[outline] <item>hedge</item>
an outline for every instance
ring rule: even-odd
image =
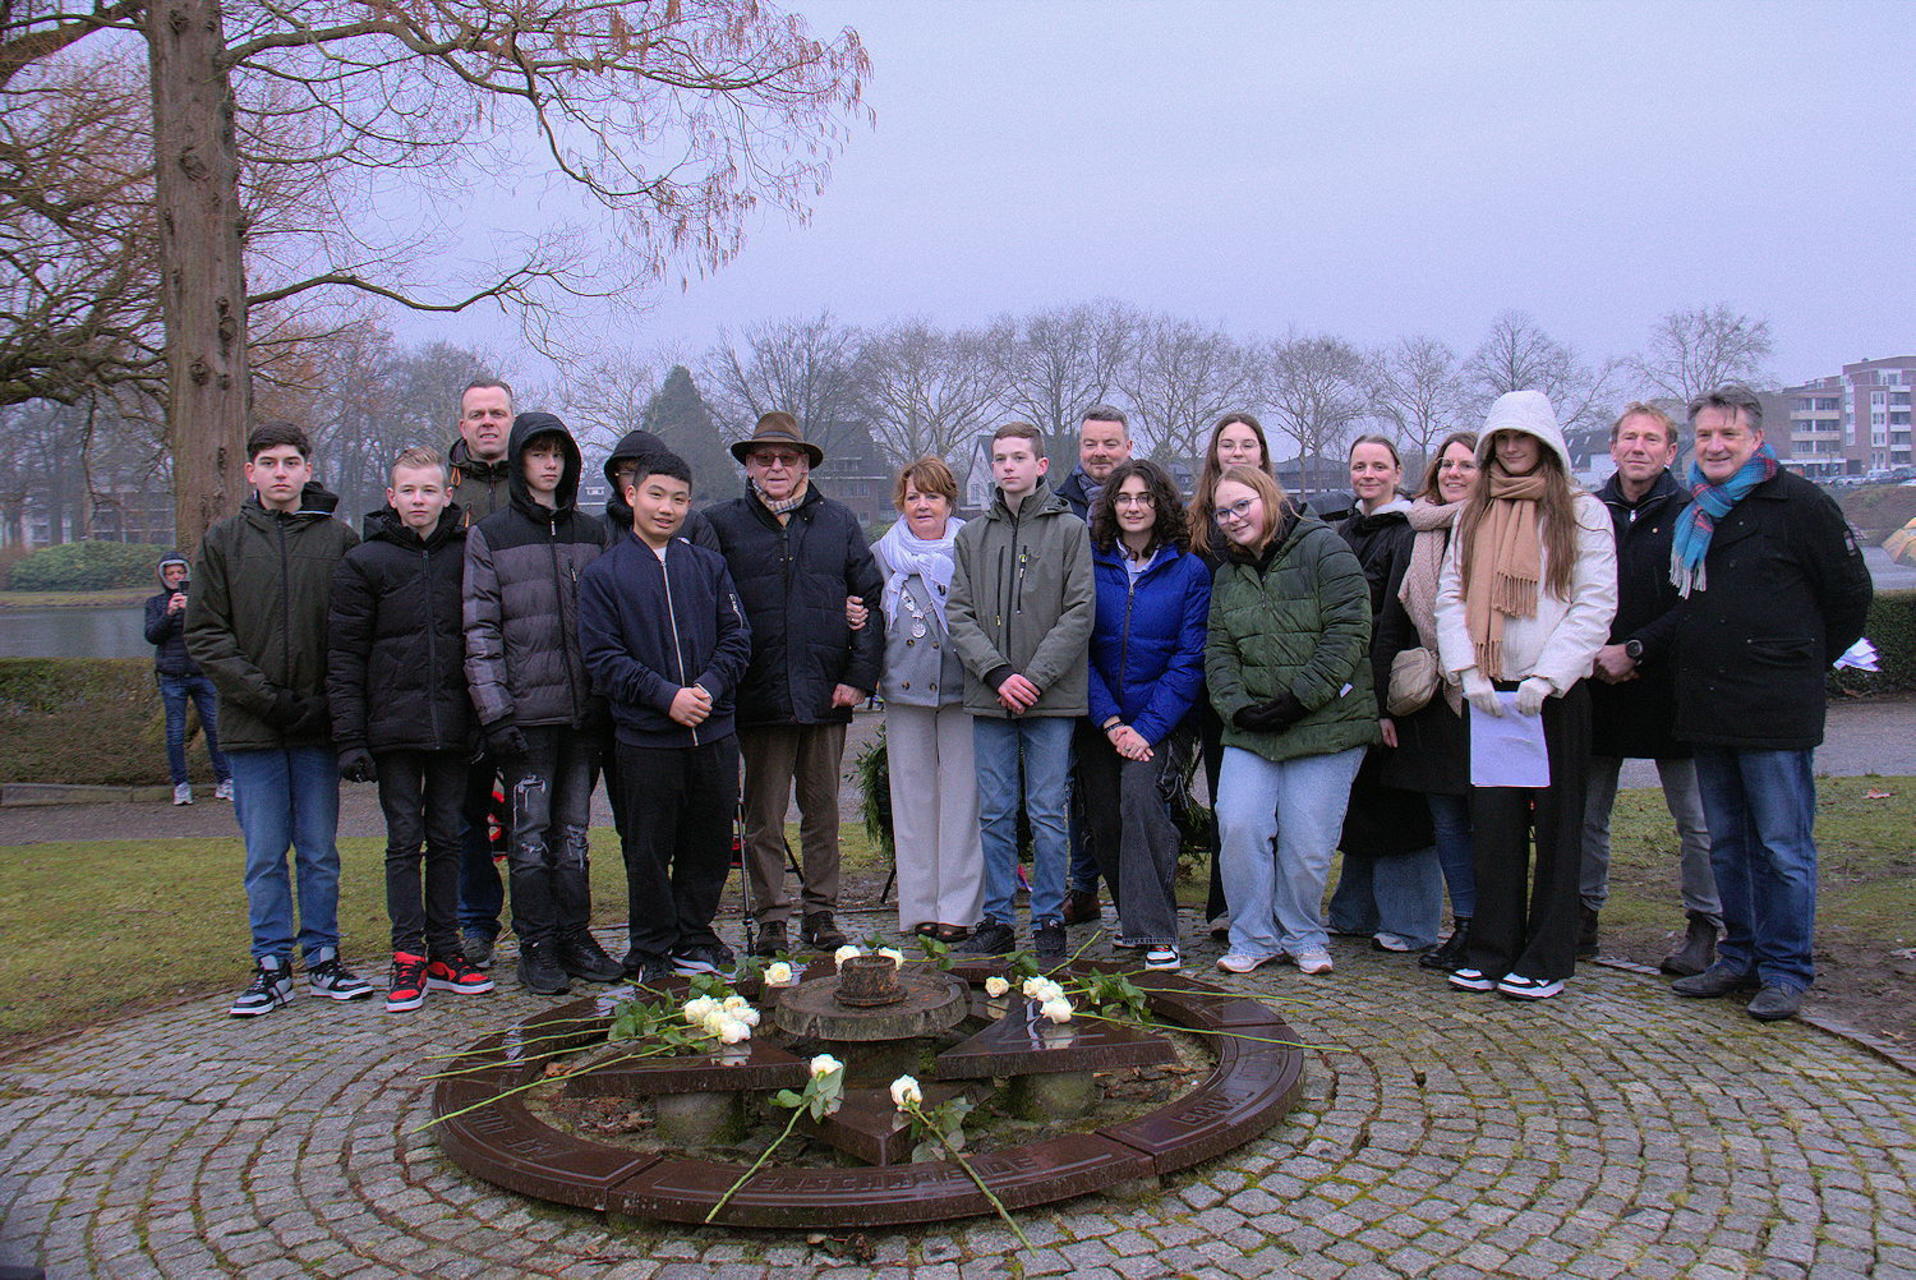
[[[1916,589],[1876,593],[1869,613],[1864,633],[1878,651],[1880,672],[1871,674],[1846,669],[1832,674],[1832,687],[1841,692],[1855,694],[1880,693],[1916,688]]]
[[[164,713],[150,659],[70,659],[0,658],[0,781],[125,785],[163,785],[169,781],[164,749]],[[189,710],[189,773],[195,781],[211,782],[213,777],[194,715]]]
[[[13,564],[9,578],[10,589],[18,591],[85,591],[158,585],[154,573],[159,560],[170,548],[150,545],[97,541],[83,541],[48,547]]]

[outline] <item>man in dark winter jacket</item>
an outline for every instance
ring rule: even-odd
[[[541,995],[568,991],[568,976],[590,981],[617,982],[622,972],[591,935],[587,831],[604,703],[593,695],[578,639],[577,594],[580,574],[605,549],[605,526],[575,506],[582,464],[579,449],[563,423],[553,415],[533,412],[516,417],[509,446],[511,505],[471,527],[467,535],[464,592],[466,675],[487,748],[504,772],[511,812],[509,863],[514,928],[522,945],[518,971],[523,985]]]
[[[1677,426],[1668,415],[1648,404],[1634,402],[1624,410],[1611,431],[1611,455],[1617,470],[1597,495],[1610,511],[1617,543],[1619,604],[1607,644],[1597,652],[1595,678],[1590,684],[1592,735],[1581,865],[1582,930],[1578,955],[1596,955],[1599,914],[1607,897],[1611,814],[1624,758],[1655,759],[1666,803],[1679,835],[1682,901],[1689,921],[1684,942],[1660,963],[1663,971],[1680,975],[1701,974],[1713,960],[1722,915],[1710,866],[1710,845],[1690,747],[1672,735],[1675,708],[1674,635],[1679,597],[1670,575],[1670,546],[1688,497],[1670,471],[1678,450]]]
[[[185,751],[187,707],[189,697],[197,709],[217,781],[215,799],[229,800],[233,797],[229,765],[219,746],[217,730],[217,699],[215,689],[185,651],[184,625],[190,575],[190,562],[179,552],[169,552],[155,567],[161,590],[145,602],[144,634],[147,642],[156,646],[155,672],[166,716],[165,742],[175,805],[193,804]]]
[[[1726,931],[1711,969],[1672,984],[1678,995],[1713,998],[1760,986],[1747,1011],[1764,1022],[1792,1017],[1814,977],[1813,946],[1817,870],[1813,752],[1824,736],[1826,671],[1861,635],[1873,592],[1869,570],[1838,506],[1809,481],[1783,470],[1762,437],[1762,402],[1745,387],[1727,387],[1700,397],[1688,407],[1696,445],[1688,482],[1693,502],[1680,519],[1672,556],[1672,573],[1685,600],[1677,621],[1677,736],[1692,742]]]
[[[337,916],[339,858],[337,849],[338,779],[325,694],[326,622],[334,568],[358,538],[331,515],[338,499],[311,481],[310,444],[303,430],[285,421],[257,426],[248,437],[245,475],[254,492],[238,514],[211,527],[202,542],[185,624],[186,650],[219,690],[219,721],[233,775],[235,807],[246,851],[245,876],[256,977],[231,1006],[233,1016],[264,1015],[292,998],[291,955],[294,943],[294,882],[285,863],[289,845],[294,848],[299,920],[298,940],[312,994],[339,1000],[364,999],[372,990],[340,961]]]
[[[1086,410],[1082,416],[1078,436],[1079,464],[1054,490],[1076,516],[1089,526],[1091,508],[1114,469],[1131,457],[1133,445],[1124,411],[1102,403]],[[1071,855],[1062,920],[1068,925],[1092,922],[1102,917],[1098,896],[1100,868],[1085,839],[1088,823],[1082,811],[1084,788],[1079,784],[1073,787],[1073,810],[1071,824]],[[1073,756],[1107,749],[1107,745],[1089,724],[1076,727]]]
[[[623,963],[626,975],[646,984],[670,975],[731,974],[734,958],[711,928],[729,867],[731,825],[738,794],[738,753],[734,722],[735,693],[750,660],[751,637],[722,555],[678,536],[691,504],[691,473],[682,458],[650,450],[622,461],[613,478],[630,521],[582,577],[579,606],[582,647],[597,688],[609,697],[616,735],[616,783],[628,791],[621,837],[629,890],[629,949]]]
[[[350,781],[376,779],[388,835],[385,859],[386,896],[394,953],[385,1009],[394,1012],[418,1009],[428,988],[471,994],[490,991],[494,985],[461,951],[457,927],[459,838],[474,726],[463,666],[462,600],[464,515],[448,498],[448,467],[438,451],[416,446],[401,453],[391,468],[387,507],[368,516],[366,540],[349,552],[335,571],[330,614],[328,692],[341,776]]]
[[[462,512],[462,522],[468,526],[510,505],[510,468],[506,455],[513,418],[512,388],[502,380],[482,376],[469,383],[460,396],[456,438],[450,447],[449,496]],[[494,863],[490,828],[498,763],[484,755],[471,766],[462,800],[461,855],[459,869],[459,924],[467,957],[482,969],[490,966],[504,903],[504,889]]]
[[[878,687],[884,649],[883,620],[875,610],[865,626],[853,632],[844,617],[847,597],[876,602],[883,585],[856,514],[811,484],[808,472],[823,461],[823,450],[806,440],[793,416],[777,411],[761,417],[752,438],[731,446],[750,480],[748,495],[706,510],[751,626],[752,660],[738,697],[739,738],[744,764],[746,867],[752,908],[760,927],[755,951],[766,956],[787,948],[791,903],[785,892],[784,817],[795,785],[801,815],[803,942],[827,950],[846,942],[834,920],[839,884],[838,787],[845,737],[853,710]]]

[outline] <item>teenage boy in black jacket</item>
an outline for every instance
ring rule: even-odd
[[[678,536],[690,508],[691,472],[683,460],[669,453],[651,453],[622,460],[614,478],[632,523],[583,574],[579,602],[581,646],[596,688],[610,697],[626,819],[622,839],[630,899],[629,950],[624,962],[625,975],[647,983],[671,974],[729,973],[735,957],[711,928],[729,865],[731,820],[738,792],[738,750],[733,720],[735,691],[750,661],[750,634],[723,556]]]
[[[569,979],[618,982],[623,972],[590,934],[590,893],[587,831],[603,702],[593,696],[578,642],[577,596],[580,573],[605,550],[606,526],[575,506],[582,465],[580,451],[562,421],[549,413],[518,414],[509,441],[511,505],[472,526],[467,533],[464,590],[466,676],[487,747],[505,775],[511,809],[509,861],[513,926],[520,940],[519,977],[535,994],[564,994]]]
[[[394,956],[385,1008],[394,1012],[418,1009],[429,987],[461,993],[490,992],[495,984],[468,961],[460,947],[457,922],[461,811],[475,727],[463,668],[462,601],[464,512],[450,501],[446,460],[434,449],[414,446],[401,453],[392,465],[387,507],[367,517],[366,540],[347,554],[335,571],[329,622],[328,694],[341,777],[351,781],[377,780],[388,836],[385,859],[386,893]],[[421,842],[426,849],[422,900]]]

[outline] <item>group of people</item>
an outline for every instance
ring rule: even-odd
[[[1815,881],[1811,752],[1822,736],[1824,671],[1861,633],[1870,577],[1834,503],[1775,463],[1754,394],[1728,387],[1689,406],[1696,447],[1686,484],[1675,478],[1678,428],[1654,406],[1631,404],[1611,432],[1617,472],[1597,495],[1580,491],[1549,400],[1533,390],[1501,396],[1480,429],[1442,440],[1412,495],[1394,442],[1367,435],[1351,446],[1352,510],[1322,519],[1285,495],[1258,420],[1233,412],[1214,426],[1188,498],[1165,467],[1134,457],[1125,414],[1107,405],[1085,411],[1075,469],[1054,487],[1043,433],[1009,422],[989,442],[993,499],[980,517],[959,519],[957,478],[941,458],[914,460],[895,479],[898,520],[875,544],[810,474],[824,456],[789,414],[768,413],[734,449],[749,482],[745,497],[696,510],[688,467],[645,431],[628,434],[604,465],[612,495],[603,518],[579,510],[580,449],[555,416],[512,412],[510,387],[485,379],[466,389],[455,448],[401,453],[363,543],[333,515],[300,430],[268,423],[247,441],[252,499],[204,539],[184,612],[184,653],[213,684],[246,854],[256,976],[231,1011],[263,1014],[290,998],[296,940],[312,993],[348,1000],[372,993],[338,958],[337,778],[379,782],[394,957],[386,1007],[416,1009],[429,989],[485,992],[502,905],[487,824],[503,825],[521,984],[554,995],[570,983],[728,971],[736,959],[712,928],[741,812],[748,942],[767,957],[794,946],[787,863],[798,863],[798,946],[838,947],[838,776],[853,708],[883,696],[901,928],[985,956],[1018,947],[1016,898],[1028,886],[1029,945],[1042,962],[1065,957],[1067,926],[1100,918],[1099,881],[1116,908],[1115,942],[1155,971],[1180,969],[1177,792],[1201,759],[1218,826],[1208,915],[1227,945],[1216,966],[1238,975],[1285,957],[1306,975],[1330,971],[1329,933],[1368,935],[1380,950],[1413,954],[1459,989],[1546,1000],[1595,949],[1608,863],[1608,818],[1623,757],[1654,758],[1681,837],[1686,940],[1665,963],[1685,996],[1754,990],[1753,1017],[1790,1017],[1810,983]],[[591,936],[587,830],[598,775],[604,773],[630,889],[627,952],[616,961]],[[1521,786],[1472,774],[1472,738],[1505,717],[1536,718],[1546,774]],[[797,860],[783,834],[794,793],[800,817]],[[1343,868],[1325,913],[1332,855]],[[1438,945],[1446,890],[1453,927]]]

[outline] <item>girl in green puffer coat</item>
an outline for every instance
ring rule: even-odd
[[[1231,552],[1214,579],[1205,669],[1212,702],[1223,722],[1224,757],[1217,800],[1224,886],[1232,918],[1229,952],[1217,962],[1225,972],[1248,973],[1271,959],[1288,955],[1306,975],[1332,968],[1321,909],[1331,853],[1337,842],[1352,782],[1367,747],[1379,736],[1368,651],[1371,632],[1370,594],[1363,569],[1346,543],[1324,523],[1289,506],[1272,476],[1254,468],[1232,467],[1214,487],[1215,518]]]

